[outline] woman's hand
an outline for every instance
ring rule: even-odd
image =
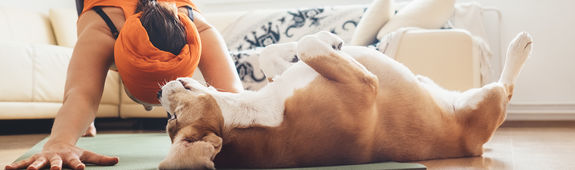
[[[45,167],[49,166],[51,170],[61,170],[63,165],[69,167],[73,169],[85,169],[85,163],[90,163],[98,165],[113,165],[117,164],[119,160],[118,157],[113,157],[96,154],[96,153],[79,148],[73,145],[67,144],[56,143],[52,144],[46,143],[42,151],[38,153],[27,159],[20,161],[16,162],[5,167],[6,170],[19,169],[25,168],[35,170]]]

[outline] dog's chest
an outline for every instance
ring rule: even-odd
[[[293,96],[295,91],[309,86],[312,81],[318,77],[318,73],[304,63],[297,63],[284,72],[277,80],[256,92],[247,92],[236,97],[216,97],[219,106],[222,111],[222,115],[224,119],[224,126],[229,127],[249,127],[253,126],[276,127],[280,125],[284,120],[285,103],[287,99]]]
[[[283,103],[289,98],[293,96],[295,90],[304,88],[310,85],[313,80],[317,78],[319,74],[310,67],[302,62],[300,62],[295,64],[287,70],[278,78],[272,83],[267,86],[260,91],[264,95],[268,97],[272,100],[279,103]]]

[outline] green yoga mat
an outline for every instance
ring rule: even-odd
[[[100,134],[95,137],[82,138],[78,141],[77,146],[100,154],[111,156],[117,156],[120,158],[120,162],[114,166],[105,166],[87,165],[86,169],[106,169],[129,170],[137,170],[156,169],[160,162],[168,153],[170,145],[170,139],[166,134],[154,133],[148,133],[146,134]],[[426,167],[420,164],[410,163],[384,162],[386,163],[378,163],[354,165],[333,166],[302,168],[291,168],[294,169],[301,169],[310,170],[314,169],[323,170],[345,170],[352,169],[356,170],[365,169],[426,169]],[[47,139],[44,139],[23,155],[16,160],[22,160],[29,157],[35,153],[39,152]]]

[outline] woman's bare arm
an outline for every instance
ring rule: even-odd
[[[78,41],[73,52],[68,69],[63,104],[56,116],[50,138],[44,146],[42,151],[25,160],[14,163],[5,167],[7,169],[21,169],[19,168],[39,169],[48,165],[52,169],[61,169],[64,164],[74,169],[83,169],[85,166],[83,162],[104,165],[112,165],[118,163],[118,158],[100,155],[89,151],[84,150],[75,146],[78,139],[86,130],[95,117],[102,95],[105,81],[108,69],[113,60],[113,47],[115,40],[113,39],[109,30],[102,19],[94,11],[88,11],[79,18],[78,23]],[[114,16],[114,11],[109,13]]]
[[[239,92],[243,91],[243,86],[237,72],[233,61],[229,53],[225,43],[219,32],[206,22],[200,13],[194,12],[194,22],[199,30],[202,44],[202,53],[199,65],[199,67],[206,82],[220,91],[231,92]]]

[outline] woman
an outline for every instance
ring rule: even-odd
[[[101,165],[114,165],[120,160],[116,157],[104,156],[74,146],[81,135],[92,136],[96,134],[93,122],[103,92],[104,84],[108,69],[115,63],[125,85],[132,83],[125,88],[128,93],[134,93],[131,97],[136,101],[146,105],[155,104],[149,97],[154,89],[146,89],[139,85],[139,80],[146,80],[143,74],[129,75],[135,71],[142,71],[125,62],[128,57],[134,57],[132,51],[146,51],[146,49],[131,49],[141,47],[140,45],[132,46],[127,42],[144,38],[153,44],[152,51],[171,57],[192,57],[184,70],[192,70],[181,75],[188,75],[197,67],[201,70],[207,83],[222,91],[240,92],[243,88],[221,36],[212,28],[196,10],[194,5],[188,0],[139,0],[80,0],[78,4],[83,5],[82,10],[77,22],[78,40],[73,52],[68,70],[63,104],[56,117],[49,140],[45,144],[42,151],[25,160],[8,165],[5,169],[17,169],[21,168],[38,169],[48,166],[52,169],[61,169],[63,165],[76,169],[84,169],[86,163]],[[148,36],[138,34],[129,34],[129,29],[137,29],[137,27],[144,27]],[[198,38],[190,35],[191,26],[196,31]],[[166,77],[175,77],[180,75],[166,75]],[[131,19],[137,14],[138,20]],[[193,19],[193,24],[187,23]],[[155,82],[145,82],[150,84]]]

